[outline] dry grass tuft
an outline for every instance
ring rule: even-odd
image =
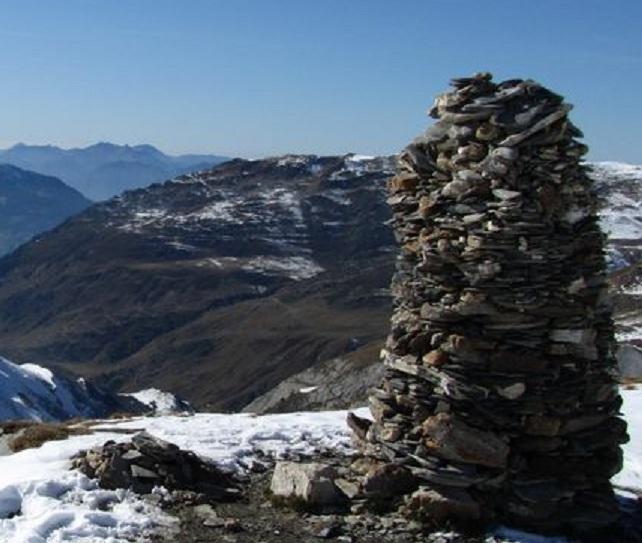
[[[90,433],[85,429],[77,427],[72,427],[67,423],[40,423],[36,422],[25,425],[17,431],[17,435],[9,441],[8,446],[14,452],[18,452],[26,449],[38,447],[49,441],[65,439],[73,435],[80,435]]]

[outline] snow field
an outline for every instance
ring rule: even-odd
[[[298,413],[257,417],[247,414],[232,415],[208,414],[138,418],[123,422],[104,422],[95,426],[102,431],[89,435],[75,436],[63,441],[49,442],[40,447],[0,458],[0,543],[57,543],[65,541],[88,543],[106,542],[117,543],[129,541],[144,542],[153,530],[172,524],[173,520],[155,507],[126,490],[111,491],[101,490],[93,481],[76,471],[69,471],[70,459],[78,451],[100,445],[108,440],[128,441],[132,434],[117,433],[117,429],[144,429],[185,449],[190,449],[228,469],[242,469],[253,462],[259,451],[279,457],[290,454],[310,455],[321,448],[350,453],[350,433],[345,425],[346,411],[318,413]]]

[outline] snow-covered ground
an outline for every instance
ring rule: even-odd
[[[624,401],[623,412],[628,425],[628,430],[630,437],[630,441],[624,447],[624,469],[612,480],[615,484],[642,490],[642,387],[637,387],[634,389],[622,390]]]
[[[601,220],[602,228],[612,240],[638,240],[642,238],[642,204],[639,198],[642,187],[642,166],[615,162],[598,162],[591,164],[593,172],[592,177],[598,182],[598,187],[606,185],[610,186],[606,203],[601,214]]]
[[[106,422],[97,426],[104,430],[91,435],[75,436],[63,441],[49,442],[40,447],[0,458],[0,543],[55,543],[66,541],[89,543],[103,542],[116,543],[131,541],[141,542],[155,528],[173,522],[161,510],[150,506],[130,492],[100,490],[95,483],[76,471],[69,471],[69,458],[78,451],[99,445],[110,439],[124,441],[131,438],[131,434],[104,431],[110,428],[122,429],[145,428],[153,434],[206,457],[229,469],[241,469],[252,463],[258,450],[278,457],[288,454],[311,454],[320,449],[350,452],[350,433],[345,425],[346,411],[319,413],[299,413],[256,417],[251,415],[198,414],[193,416],[169,416],[137,419],[116,423]]]
[[[160,510],[127,491],[107,491],[99,489],[94,482],[77,472],[68,470],[70,457],[77,451],[101,444],[110,439],[121,441],[130,439],[132,434],[121,434],[109,429],[143,429],[212,460],[229,469],[243,469],[252,463],[259,450],[278,457],[288,454],[312,454],[320,449],[351,452],[350,433],[345,423],[346,411],[257,416],[249,415],[198,414],[193,416],[168,416],[136,419],[120,422],[104,422],[97,425],[103,431],[91,435],[75,436],[64,441],[50,442],[37,449],[28,450],[0,458],[0,543],[53,543],[72,541],[84,543],[142,541],[155,529],[172,524],[173,520]],[[642,389],[624,390],[624,415],[628,422],[631,441],[625,447],[625,468],[614,480],[619,485],[642,489]],[[547,542],[564,541],[559,538],[542,538],[502,528],[489,541]],[[367,416],[367,410],[359,410],[358,415]]]

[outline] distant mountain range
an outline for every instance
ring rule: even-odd
[[[41,146],[18,144],[6,150],[0,150],[0,163],[7,163],[36,172],[57,177],[92,200],[96,201],[105,200],[126,190],[138,188],[192,171],[210,168],[228,159],[214,155],[194,155],[169,156],[150,145],[118,145],[102,142],[85,148],[65,149],[49,145]]]
[[[8,253],[37,234],[52,228],[70,216],[76,214],[92,203],[76,190],[66,185],[57,178],[43,175],[21,169],[10,165],[0,164],[0,255]]]
[[[290,156],[259,160],[232,160],[216,168],[133,191],[91,207],[0,260],[0,353],[20,362],[40,362],[106,383],[123,392],[155,387],[177,393],[200,409],[237,410],[256,400],[253,407],[264,409],[332,405],[342,397],[362,394],[369,370],[389,326],[390,301],[388,289],[398,247],[386,222],[390,217],[385,184],[395,167],[392,157],[327,156]],[[602,215],[605,228],[610,232],[609,254],[613,283],[618,288],[617,317],[622,341],[642,341],[641,315],[642,299],[642,213],[642,169],[623,164],[597,164],[593,174],[603,200]],[[257,399],[291,376],[292,380],[270,395]],[[324,379],[336,384],[330,390],[323,386]],[[290,397],[293,390],[302,394],[305,398]]]

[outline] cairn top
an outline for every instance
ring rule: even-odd
[[[451,81],[454,90],[438,95],[428,113],[432,117],[444,122],[460,125],[476,122],[487,122],[502,129],[509,135],[521,137],[509,137],[498,143],[503,146],[514,146],[536,133],[564,119],[573,106],[564,102],[563,97],[530,79],[511,79],[495,84],[490,73],[485,72],[476,74],[471,77],[457,78]],[[582,133],[575,127],[569,123],[570,137],[582,137]],[[427,136],[432,135],[429,129]]]

